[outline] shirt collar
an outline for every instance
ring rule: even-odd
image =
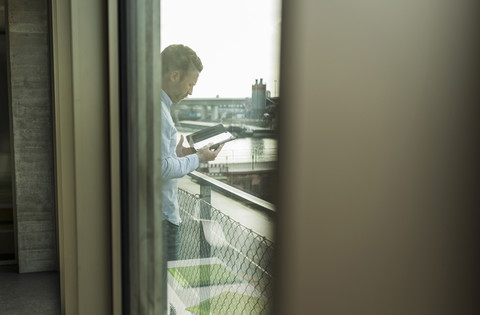
[[[169,109],[172,105],[172,102],[170,98],[164,90],[162,88],[162,94],[161,96],[162,102],[166,104]]]

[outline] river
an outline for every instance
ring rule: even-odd
[[[226,143],[215,161],[217,163],[225,163],[229,164],[236,163],[251,163],[252,161],[259,162],[273,162],[277,160],[277,140],[273,138],[261,138],[252,137],[248,138],[240,138]],[[193,132],[190,130],[181,130],[179,127],[178,134],[178,139],[182,133],[185,136]],[[184,145],[187,146],[186,139]]]

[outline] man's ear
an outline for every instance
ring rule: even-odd
[[[170,72],[169,76],[169,80],[173,83],[178,83],[176,82],[180,81],[180,72],[177,70],[173,70],[175,71]]]

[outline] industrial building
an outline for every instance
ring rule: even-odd
[[[260,82],[257,78],[252,86],[252,92],[250,97],[238,98],[223,98],[219,97],[213,98],[200,98],[190,97],[183,100],[178,104],[174,106],[173,113],[173,117],[176,121],[185,120],[222,121],[228,119],[239,121],[245,118],[263,120],[265,113],[269,116],[276,113],[279,103],[279,97],[270,97],[271,92],[267,90],[262,78],[261,77]]]

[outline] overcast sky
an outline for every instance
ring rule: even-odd
[[[255,79],[263,78],[273,97],[279,94],[279,62],[281,7],[280,0],[161,0],[161,49],[171,44],[181,43],[187,45],[197,52],[203,63],[204,67],[193,93],[192,98],[201,97],[251,97],[251,85],[255,83]]]

